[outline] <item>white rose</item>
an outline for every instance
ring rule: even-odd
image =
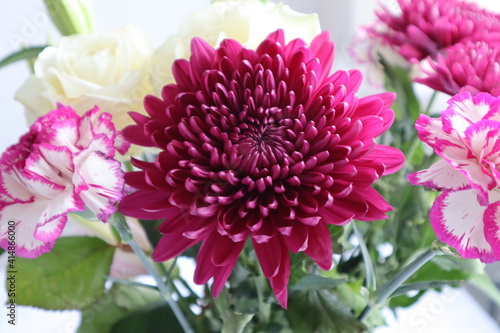
[[[74,35],[62,38],[57,46],[49,46],[40,53],[35,63],[34,72],[16,92],[15,98],[25,105],[27,121],[30,125],[39,117],[54,109],[57,103],[69,105],[81,114],[98,104],[101,111],[111,113],[113,117],[113,122],[118,130],[133,122],[126,112],[133,110],[144,112],[142,102],[145,95],[151,93],[152,89],[144,70],[146,64],[153,51],[152,45],[141,32],[131,26],[125,28],[96,34],[82,35]]]
[[[228,38],[235,39],[245,47],[255,49],[270,33],[283,28],[287,42],[299,37],[308,43],[321,32],[320,24],[317,14],[305,14],[294,11],[282,3],[277,4],[272,2],[263,3],[258,0],[220,0],[214,2],[207,7],[191,14],[181,26],[178,34],[170,37],[160,48],[155,51],[150,64],[151,82],[156,95],[159,95],[163,86],[173,82],[171,66],[175,59],[183,58],[188,59],[190,55],[190,42],[193,37],[199,37],[207,41],[210,45],[217,47],[222,40]]]

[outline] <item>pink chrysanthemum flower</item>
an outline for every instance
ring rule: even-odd
[[[427,169],[410,174],[408,178],[412,184],[426,186],[443,192],[435,201],[430,213],[430,221],[439,239],[457,249],[458,253],[465,258],[478,258],[485,262],[500,260],[500,98],[496,98],[486,93],[480,93],[473,97],[469,92],[464,92],[451,98],[448,109],[442,112],[440,118],[431,118],[425,115],[420,116],[416,124],[421,140],[430,145],[436,154],[443,158]]]
[[[451,0],[397,0],[400,9],[396,12],[391,8],[385,8],[377,14],[379,21],[367,28],[367,32],[392,47],[408,60],[416,59],[421,60],[428,56],[435,57],[442,49],[462,41],[469,40],[475,41],[482,40],[499,39],[500,31],[500,17],[483,9],[479,8],[477,4],[465,1]]]
[[[123,173],[121,169],[121,163],[113,159],[116,150],[124,154],[130,145],[115,130],[110,114],[104,113],[98,114],[97,107],[87,112],[81,117],[70,107],[59,106],[59,108],[38,119],[30,128],[29,132],[23,136],[18,143],[8,148],[0,159],[0,246],[5,249],[15,245],[16,256],[33,258],[51,250],[67,222],[67,213],[74,211],[83,211],[87,206],[101,221],[106,222],[116,209],[115,205],[123,196]],[[9,239],[9,235],[15,239]]]
[[[438,55],[436,60],[428,59],[428,64],[430,68],[425,69],[423,65],[423,72],[427,74],[427,77],[414,79],[415,81],[426,85],[434,89],[448,94],[453,96],[462,91],[468,91],[474,94],[481,92],[487,92],[494,96],[500,96],[500,60],[499,43],[491,42],[473,42],[470,41],[456,44],[446,49],[442,55]]]
[[[127,215],[145,219],[165,219],[160,229],[164,235],[152,255],[155,261],[168,260],[201,241],[194,281],[201,285],[214,277],[213,291],[214,297],[221,291],[246,241],[250,238],[263,271],[282,306],[286,307],[290,263],[289,250],[295,253],[304,250],[322,269],[330,269],[332,264],[332,244],[327,224],[343,225],[354,219],[366,221],[386,218],[385,213],[393,208],[370,186],[381,176],[395,171],[401,167],[404,158],[399,150],[376,144],[374,139],[390,126],[394,116],[390,106],[396,96],[390,92],[358,99],[356,93],[361,81],[361,73],[355,70],[330,73],[333,60],[333,46],[327,33],[319,34],[308,47],[300,38],[285,44],[283,32],[279,30],[271,35],[255,50],[245,49],[235,40],[224,40],[216,50],[199,38],[192,39],[190,60],[177,60],[172,67],[176,83],[165,86],[161,98],[146,96],[145,105],[149,118],[137,113],[131,114],[137,124],[123,130],[126,138],[139,145],[159,147],[162,151],[153,163],[133,161],[142,171],[126,173],[126,182],[139,190],[123,198],[119,210]]]

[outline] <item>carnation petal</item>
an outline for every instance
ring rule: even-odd
[[[418,132],[419,138],[425,143],[433,147],[437,139],[446,136],[446,134],[443,130],[442,126],[442,122],[438,119],[432,118],[426,115],[421,114],[416,122],[415,127]]]
[[[42,225],[37,226],[35,230],[33,235],[35,239],[40,240],[47,242],[57,240],[61,234],[66,224],[67,220],[67,214],[60,214],[58,217]]]
[[[61,172],[63,176],[69,177],[73,172],[73,160],[72,162],[73,155],[67,147],[55,146],[43,143],[37,145],[38,150],[36,153],[32,153],[26,160],[25,171],[28,171],[34,174],[42,175],[51,181],[56,183],[61,182]]]
[[[445,160],[440,160],[432,165],[427,169],[412,173],[407,176],[410,183],[414,185],[420,185],[432,188],[438,190],[446,189],[453,190],[463,189],[469,185],[468,179],[460,172],[454,168]]]
[[[484,214],[484,230],[486,239],[491,246],[496,256],[492,256],[491,261],[500,259],[500,201],[497,201],[488,206]],[[482,262],[490,262],[484,260]]]
[[[80,192],[79,196],[85,204],[101,221],[106,222],[109,218],[116,210],[115,204],[123,197],[123,187],[124,181],[120,163],[117,161],[108,157],[99,151],[88,154],[82,154],[77,157],[75,161],[82,176],[88,186],[87,190]]]
[[[55,240],[48,241],[37,239],[34,236],[38,221],[44,209],[45,202],[35,201],[28,207],[24,204],[13,204],[2,208],[0,218],[0,246],[6,250],[9,248],[8,231],[9,221],[13,221],[15,224],[16,250],[15,251],[17,256],[27,258],[36,258],[42,254],[50,251],[55,244]]]
[[[480,192],[482,197],[486,200],[488,190],[492,188],[495,184],[495,182],[491,175],[484,173],[482,166],[478,164],[476,158],[469,158],[470,155],[474,156],[474,152],[470,151],[467,147],[459,146],[443,140],[441,140],[435,143],[434,149],[437,154],[441,156],[466,177],[472,186]],[[481,133],[477,133],[482,137]]]
[[[20,201],[29,201],[33,198],[33,194],[28,188],[24,186],[24,177],[16,171],[12,170],[7,171],[1,170],[0,173],[0,198],[3,197],[9,198],[9,201],[19,202]]]
[[[430,221],[439,239],[455,248],[462,257],[467,258],[478,258],[485,262],[489,262],[500,259],[494,253],[492,247],[485,237],[484,216],[487,207],[480,204],[478,200],[478,194],[476,190],[472,189],[466,189],[464,190],[452,191],[446,190],[438,197],[431,208],[430,217]]]

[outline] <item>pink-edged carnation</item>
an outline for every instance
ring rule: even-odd
[[[416,126],[421,140],[431,146],[436,154],[443,158],[428,168],[408,175],[409,181],[415,185],[422,185],[444,192],[438,196],[431,209],[430,221],[439,239],[457,249],[458,253],[465,258],[478,258],[485,263],[500,260],[500,99],[484,92],[473,96],[467,91],[450,98],[449,107],[437,118],[431,118],[422,114],[417,121]]]
[[[377,13],[379,21],[366,29],[369,35],[392,47],[408,60],[421,60],[428,56],[435,58],[441,50],[456,43],[468,40],[474,41],[481,40],[500,40],[500,17],[496,14],[492,13],[480,8],[477,4],[466,1],[452,0],[397,0],[398,9],[385,7]]]
[[[97,107],[80,116],[71,108],[60,105],[57,109],[38,119],[30,128],[28,133],[21,137],[20,142],[7,149],[0,159],[0,246],[5,249],[14,250],[18,257],[34,258],[51,250],[67,222],[67,213],[74,211],[83,211],[86,207],[96,215],[98,219],[104,222],[116,211],[115,205],[123,196],[124,180],[120,162],[114,159],[115,151],[125,154],[129,145],[115,129],[109,113],[99,113]]]
[[[281,305],[287,306],[287,286],[290,273],[290,253],[303,251],[323,269],[328,270],[332,265],[332,244],[327,224],[343,225],[354,219],[369,221],[387,218],[385,213],[393,208],[370,186],[383,175],[397,171],[402,165],[404,158],[400,150],[376,144],[374,139],[388,129],[395,117],[390,107],[396,96],[388,92],[359,99],[356,93],[362,80],[360,72],[355,70],[330,73],[333,60],[333,46],[326,31],[319,35],[308,45],[298,38],[286,44],[282,30],[273,33],[254,50],[243,48],[237,41],[225,39],[216,50],[199,38],[192,39],[190,60],[177,60],[172,67],[176,83],[164,86],[161,98],[147,95],[144,105],[150,117],[132,113],[137,125],[125,128],[123,135],[133,143],[161,148],[155,162],[132,161],[141,171],[126,173],[126,183],[139,190],[121,200],[120,211],[126,215],[144,219],[165,219],[160,228],[163,235],[153,254],[154,261],[165,261],[180,254],[189,247],[201,242],[194,278],[195,283],[203,284],[213,277],[212,291],[215,296],[221,291],[246,243],[250,239],[262,269]]]
[[[423,72],[427,75],[425,77],[415,79],[415,81],[426,85],[433,89],[446,93],[453,96],[462,91],[468,91],[474,94],[481,92],[487,92],[494,96],[500,96],[500,57],[499,42],[491,42],[481,41],[475,42],[468,41],[456,44],[444,50],[442,55],[438,55],[436,60],[428,58],[426,63],[422,63]]]

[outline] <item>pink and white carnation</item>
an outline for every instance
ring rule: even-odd
[[[428,168],[408,175],[409,181],[414,185],[421,185],[443,191],[435,201],[430,212],[430,222],[440,240],[457,249],[458,253],[465,258],[478,258],[485,263],[500,260],[500,98],[482,92],[474,96],[469,92],[465,91],[451,98],[448,107],[439,118],[431,118],[425,115],[420,116],[416,124],[420,139],[431,146],[436,154],[443,158]]]
[[[108,113],[100,113],[97,106],[80,117],[71,107],[59,105],[57,109],[38,119],[30,128],[29,132],[23,136],[17,144],[11,146],[0,158],[0,247],[11,250],[14,245],[16,256],[34,258],[51,250],[67,222],[67,213],[75,211],[83,211],[86,207],[96,215],[99,220],[106,222],[116,210],[115,205],[123,196],[124,180],[120,162],[114,159],[116,151],[122,154],[126,152],[129,145],[116,130]]]

